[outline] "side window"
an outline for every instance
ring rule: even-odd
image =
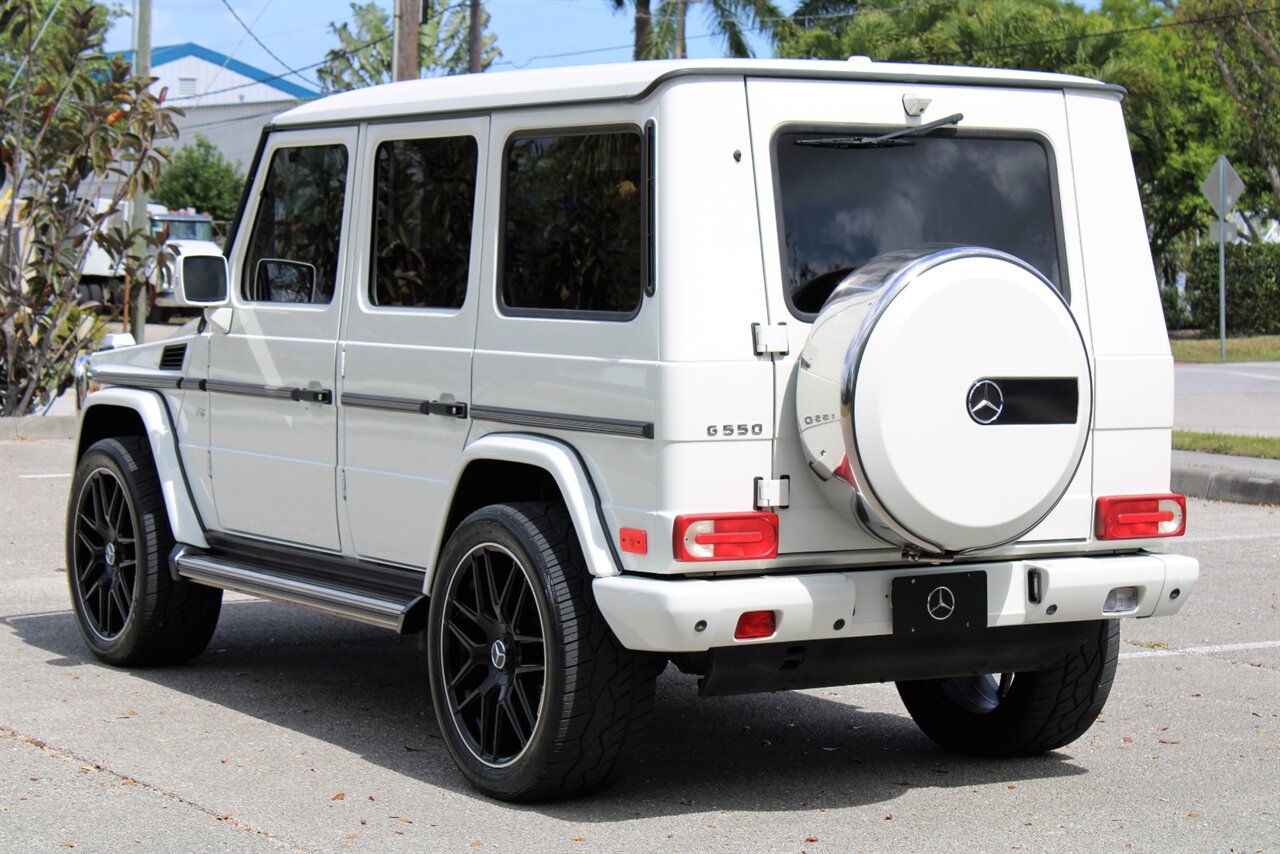
[[[459,308],[464,302],[468,280],[478,155],[477,142],[471,137],[386,141],[377,148],[375,170],[375,204],[370,298],[376,306]]]
[[[272,156],[255,219],[242,278],[243,297],[252,301],[329,304],[334,295],[345,195],[348,154],[343,144],[278,149]]]
[[[615,320],[626,320],[638,311],[643,290],[644,204],[641,133],[636,130],[515,137],[509,144],[506,158],[501,293],[505,313],[521,315],[584,313]]]

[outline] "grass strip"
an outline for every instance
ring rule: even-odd
[[[1178,450],[1192,451],[1271,459],[1280,459],[1280,437],[1237,435],[1174,430],[1173,435],[1173,449]]]
[[[1175,360],[1185,362],[1208,363],[1265,361],[1280,361],[1280,335],[1257,336],[1233,338],[1229,337],[1226,342],[1227,355],[1225,360],[1220,357],[1220,340],[1216,338],[1175,338],[1170,341]]]

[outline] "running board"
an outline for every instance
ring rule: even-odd
[[[359,586],[348,583],[330,584],[274,566],[254,565],[242,559],[213,555],[181,545],[170,558],[178,576],[202,584],[243,593],[266,599],[284,602],[403,633],[420,631],[425,623],[427,598],[422,594]]]

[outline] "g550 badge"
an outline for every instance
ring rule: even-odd
[[[707,425],[707,437],[718,438],[761,437],[764,432],[762,423],[753,424],[739,424]]]

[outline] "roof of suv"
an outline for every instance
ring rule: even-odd
[[[689,60],[628,62],[615,64],[462,75],[414,80],[348,91],[305,103],[274,118],[273,127],[291,127],[430,114],[462,113],[503,108],[643,98],[656,87],[671,78],[708,76],[769,77],[1061,89],[1085,89],[1123,94],[1123,88],[1083,77],[1002,69],[873,62],[857,56],[848,62],[807,60]]]

